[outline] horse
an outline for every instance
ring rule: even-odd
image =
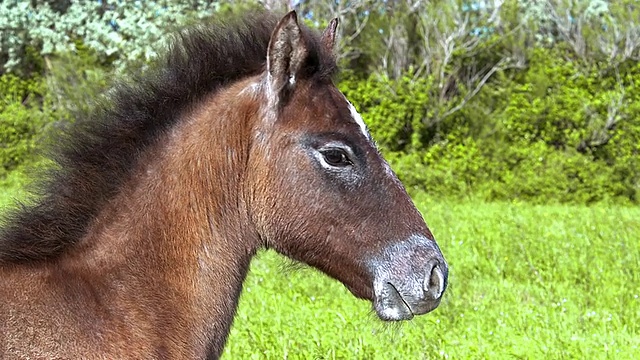
[[[337,72],[335,50],[337,18],[320,34],[302,25],[293,10],[281,18],[261,13],[179,32],[156,67],[119,84],[92,110],[64,129],[52,155],[55,164],[45,176],[34,199],[5,214],[0,237],[0,353],[2,358],[111,359],[219,358],[225,345],[252,257],[261,249],[272,249],[287,257],[314,267],[343,283],[354,296],[369,300],[381,321],[408,320],[437,308],[447,285],[448,266],[425,221],[387,162],[383,159],[359,113],[333,83]]]

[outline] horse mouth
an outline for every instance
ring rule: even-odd
[[[380,293],[374,297],[374,308],[379,318],[384,321],[393,321],[410,320],[414,317],[414,313],[412,312],[411,307],[392,283],[386,282],[382,287]]]
[[[419,237],[413,239],[408,243],[402,243],[384,251],[381,257],[373,259],[370,264],[373,275],[373,306],[379,318],[384,321],[395,321],[410,320],[415,316],[429,313],[438,307],[447,286],[448,272],[448,267],[435,243],[427,238]]]
[[[441,301],[442,295],[446,287],[446,278],[445,274],[437,263],[429,265],[430,271],[430,276],[426,277],[422,282],[414,281],[407,282],[399,281],[395,282],[391,279],[380,281],[374,285],[374,298],[373,302],[374,308],[379,318],[384,321],[394,321],[411,320],[414,316],[429,313],[438,307]]]

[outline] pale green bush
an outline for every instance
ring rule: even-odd
[[[22,0],[5,0],[0,3],[0,28],[2,32],[0,39],[0,73],[9,72],[19,72],[23,70],[25,54],[30,46],[43,55],[73,51],[78,40],[96,53],[104,61],[112,61],[117,69],[121,69],[128,63],[151,60],[157,56],[158,43],[162,41],[167,33],[178,27],[213,15],[222,8],[221,2],[208,0],[195,0],[186,2],[174,1],[112,1],[80,0],[70,1],[67,6],[50,6],[51,1],[41,0],[28,1]]]

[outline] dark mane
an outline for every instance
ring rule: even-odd
[[[53,156],[56,165],[39,187],[37,200],[6,215],[0,233],[0,262],[20,262],[54,257],[79,240],[85,233],[91,221],[129,178],[142,152],[180,119],[182,113],[194,106],[206,96],[234,81],[264,71],[268,42],[278,19],[266,14],[257,14],[229,23],[191,29],[179,33],[165,57],[155,69],[133,82],[117,85],[112,95],[89,116],[80,117],[65,133]],[[316,36],[305,30],[310,53],[307,63],[314,73],[329,76],[335,71],[334,59],[327,55]]]

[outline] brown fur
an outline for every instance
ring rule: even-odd
[[[58,158],[60,169],[52,175],[39,202],[10,215],[0,238],[0,354],[4,358],[168,359],[219,358],[226,340],[251,258],[260,247],[268,247],[316,267],[343,282],[357,296],[373,300],[373,267],[392,243],[420,234],[432,242],[432,236],[405,192],[373,146],[352,119],[346,100],[330,81],[336,66],[330,52],[335,32],[334,21],[322,39],[304,28],[298,31],[295,14],[289,14],[277,24],[271,17],[251,18],[224,31],[220,28],[183,34],[160,69],[138,85],[122,86],[98,118],[80,120]],[[349,143],[354,152],[352,175],[335,175],[315,160],[318,145],[327,139]],[[438,248],[430,244],[410,253],[421,262],[404,264],[423,281],[422,258],[435,258],[445,266]]]

